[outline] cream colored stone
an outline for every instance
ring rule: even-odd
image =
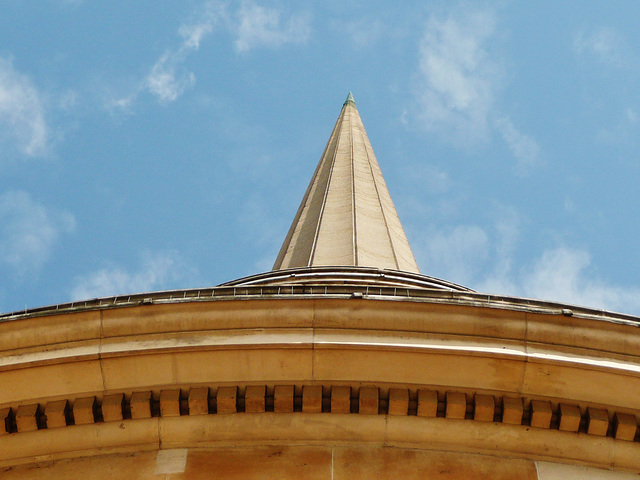
[[[58,428],[67,426],[67,417],[69,412],[69,408],[67,400],[60,400],[58,401],[48,402],[45,407],[44,412],[47,428]]]
[[[390,388],[389,392],[388,411],[389,415],[407,415],[409,406],[409,389]]]
[[[40,412],[40,408],[39,404],[32,404],[28,405],[22,405],[18,407],[15,420],[18,432],[26,432],[38,430],[38,417]]]
[[[369,386],[360,387],[359,396],[359,413],[362,414],[374,415],[378,414],[379,408],[379,390],[377,387]]]
[[[209,387],[194,387],[189,390],[188,402],[189,408],[189,415],[205,415],[209,413],[208,397],[209,393]]]
[[[178,474],[184,472],[186,468],[188,452],[188,449],[169,449],[165,450],[158,450],[153,474],[157,475]]]
[[[217,409],[217,414],[222,414],[237,413],[237,386],[223,386],[218,388],[216,397]]]
[[[73,407],[74,424],[78,425],[91,424],[95,422],[95,418],[96,396],[91,396],[89,397],[83,397],[75,400]]]
[[[465,393],[460,392],[446,391],[446,418],[455,419],[464,419],[466,414],[466,397]]]
[[[551,423],[552,415],[551,403],[547,401],[535,400],[531,400],[531,426],[539,428],[549,428]]]
[[[123,418],[123,408],[124,396],[121,392],[117,394],[113,394],[107,395],[103,398],[101,406],[102,414],[103,418],[105,422],[117,421],[121,421]]]
[[[331,386],[331,413],[340,413],[345,414],[350,413],[351,409],[351,387],[347,386]]]
[[[608,414],[606,410],[597,408],[589,407],[587,410],[588,425],[587,429],[587,433],[592,435],[605,436],[607,432],[609,425],[609,421]]]
[[[322,385],[304,385],[303,388],[302,407],[302,411],[306,413],[322,413]]]
[[[245,392],[245,412],[250,413],[256,413],[265,412],[266,386],[251,385],[246,387]]]
[[[561,404],[559,406],[559,430],[566,431],[576,432],[579,430],[581,419],[581,415],[579,407],[575,405]]]
[[[274,412],[283,413],[288,413],[293,412],[294,408],[294,385],[276,385],[274,389]]]
[[[160,394],[160,412],[162,417],[171,416],[180,416],[180,389],[173,389],[171,390],[162,390]]]
[[[523,417],[523,402],[521,398],[518,398],[505,396],[502,400],[503,404],[503,413],[502,422],[508,424],[521,425]]]
[[[633,441],[635,437],[637,429],[637,424],[635,416],[630,414],[620,413],[616,413],[614,416],[614,420],[615,438],[619,440]]]
[[[418,389],[418,400],[417,415],[425,417],[436,417],[437,413],[438,405],[438,397],[436,391],[423,389]]]

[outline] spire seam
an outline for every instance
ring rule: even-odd
[[[327,199],[333,175],[333,167],[334,167],[342,132],[341,129],[344,117],[343,118],[342,111],[339,119],[339,123],[336,127],[337,135],[335,147],[331,161],[331,167],[329,171],[329,175],[325,189],[321,208],[319,214],[312,245],[307,266],[312,266],[316,251],[320,228],[322,223]]]
[[[367,147],[368,136],[365,141],[363,137],[364,143],[364,147],[365,153],[367,157],[367,163],[369,167],[371,174],[372,181],[374,186],[382,214],[386,232],[389,239],[391,249],[394,261],[396,265],[397,270],[400,270],[399,262],[397,257],[393,240],[388,224],[387,217],[384,206],[383,206],[378,187],[376,178],[373,171],[371,159],[369,155],[369,150]],[[366,133],[362,132],[362,136],[365,137]]]
[[[355,185],[355,161],[353,137],[353,125],[351,111],[349,111],[349,126],[351,158],[351,183],[352,193],[351,197],[352,215],[352,248],[354,265],[358,266],[358,249],[357,226],[356,201],[355,194],[356,196]]]

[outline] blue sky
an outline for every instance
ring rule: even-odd
[[[483,292],[534,297],[640,315],[640,293],[637,207],[640,202],[640,34],[637,28],[640,3],[627,1],[491,2],[407,1],[400,7],[389,2],[147,1],[0,0],[0,312],[90,298],[154,290],[210,286],[270,269],[348,91],[352,92],[422,273],[450,280]]]

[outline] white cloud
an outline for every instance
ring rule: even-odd
[[[532,271],[523,275],[522,286],[525,295],[532,297],[560,301],[560,302],[613,310],[640,313],[640,288],[636,287],[627,288],[613,285],[609,285],[593,275],[589,268],[591,264],[591,257],[586,250],[563,247],[546,250],[541,257],[535,262]]]
[[[495,130],[499,133],[516,159],[515,171],[519,175],[526,175],[538,161],[540,149],[536,141],[530,136],[520,131],[509,118],[501,114],[497,105],[504,81],[504,66],[490,51],[490,44],[496,35],[497,17],[491,10],[474,10],[466,8],[457,10],[443,19],[432,15],[429,19],[419,47],[417,93],[419,108],[419,119],[426,129],[437,133],[443,138],[458,146],[468,147],[489,140]]]
[[[310,34],[310,16],[306,14],[291,14],[287,20],[281,20],[282,12],[278,10],[261,6],[249,1],[244,1],[235,15],[238,21],[235,31],[237,38],[235,42],[237,52],[244,52],[257,47],[277,47],[287,43],[301,43],[306,41]]]
[[[540,148],[537,142],[531,137],[520,132],[513,124],[509,118],[504,118],[496,120],[496,127],[501,134],[504,140],[517,161],[515,168],[516,174],[520,176],[526,176],[538,163]]]
[[[195,74],[184,68],[183,64],[191,53],[198,50],[204,37],[211,33],[219,20],[225,16],[224,7],[215,1],[209,1],[204,4],[197,21],[183,24],[178,28],[178,33],[181,37],[182,41],[177,48],[169,48],[162,54],[151,68],[148,74],[132,93],[108,102],[108,108],[126,110],[130,108],[142,91],[147,91],[156,97],[160,103],[166,104],[175,101],[188,89],[194,86],[196,81]]]
[[[186,265],[177,254],[170,252],[163,252],[152,254],[148,253],[143,256],[137,270],[133,271],[116,266],[100,269],[77,279],[70,295],[72,301],[101,297],[161,290],[178,281],[194,274],[194,269]]]
[[[576,53],[580,55],[588,54],[593,56],[600,62],[617,67],[627,67],[633,63],[633,55],[625,41],[617,31],[611,28],[603,27],[589,33],[582,31],[577,33],[574,37],[573,46]]]
[[[425,240],[416,251],[420,258],[420,263],[425,265],[429,275],[434,275],[437,271],[437,276],[462,284],[471,283],[486,259],[489,251],[489,239],[485,231],[477,225],[460,225],[453,228],[435,232],[427,236]]]
[[[20,275],[39,269],[51,256],[54,248],[61,235],[71,233],[75,228],[75,219],[70,213],[53,209],[36,201],[25,191],[16,190],[0,194],[0,261],[9,266]]]
[[[373,46],[379,40],[389,33],[382,22],[373,18],[366,18],[358,20],[345,22],[335,22],[333,28],[338,31],[346,33],[351,39],[356,48],[364,48]]]
[[[0,146],[11,145],[23,154],[31,157],[41,155],[47,151],[49,132],[45,119],[45,109],[39,93],[29,78],[15,69],[12,60],[0,57]]]
[[[485,138],[488,134],[489,126],[488,117],[494,101],[495,93],[501,81],[501,68],[490,56],[485,45],[494,32],[496,24],[496,19],[493,13],[485,11],[466,11],[456,16],[452,15],[443,20],[432,16],[429,20],[419,48],[420,90],[419,97],[423,110],[422,117],[428,129],[445,130],[454,135],[462,134],[476,138]]]

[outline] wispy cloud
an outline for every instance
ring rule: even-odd
[[[624,39],[615,29],[607,27],[602,27],[591,31],[581,31],[575,34],[573,42],[573,47],[575,52],[580,55],[589,55],[594,57],[599,61],[604,64],[617,67],[629,67],[633,65],[635,61],[635,56]]]
[[[199,50],[201,41],[218,27],[231,33],[235,38],[234,44],[237,52],[243,53],[255,48],[264,47],[275,48],[287,43],[299,43],[307,41],[310,31],[310,16],[306,14],[292,14],[287,17],[281,9],[264,7],[250,1],[241,2],[234,11],[228,4],[212,0],[204,3],[198,13],[197,21],[182,24],[177,30],[182,41],[175,47],[166,49],[150,69],[145,78],[136,85],[129,94],[107,101],[107,108],[125,111],[129,110],[142,92],[147,92],[154,96],[162,105],[174,102],[196,84],[196,74],[185,67],[185,63],[190,55]]]
[[[277,9],[264,7],[249,1],[244,1],[236,13],[237,23],[235,27],[236,40],[235,47],[238,52],[245,52],[256,47],[277,47],[287,43],[301,43],[306,41],[310,34],[310,15],[305,13],[299,14],[292,14],[283,19],[283,12]]]
[[[49,129],[45,120],[45,109],[40,94],[29,77],[16,70],[11,59],[0,58],[0,146],[11,149],[17,149],[20,153],[30,157],[41,155],[47,151],[49,136]]]
[[[505,69],[501,61],[491,54],[489,46],[496,35],[497,17],[493,10],[475,10],[467,8],[455,10],[444,18],[433,15],[429,18],[419,48],[417,95],[420,108],[419,119],[426,129],[433,131],[456,145],[469,147],[489,140],[494,132],[498,132],[517,160],[516,173],[525,175],[531,167],[537,163],[540,149],[536,141],[530,136],[520,132],[511,120],[501,113],[497,105],[499,95],[504,85]]]
[[[0,194],[0,261],[11,268],[16,274],[21,275],[38,270],[52,255],[55,245],[63,234],[71,233],[75,228],[76,223],[73,215],[65,211],[56,210],[34,200],[29,193],[21,190],[15,190]]]
[[[502,136],[505,142],[517,161],[515,168],[516,175],[525,176],[538,164],[539,160],[540,148],[537,142],[531,137],[519,131],[513,124],[509,117],[505,118],[497,119],[495,123],[496,127]]]
[[[109,102],[109,107],[125,110],[131,107],[141,92],[146,91],[155,96],[160,103],[167,104],[176,100],[189,88],[194,87],[196,80],[195,74],[184,67],[184,63],[190,54],[198,50],[203,39],[213,31],[214,27],[225,14],[223,6],[217,2],[211,1],[205,3],[199,13],[197,21],[183,24],[178,28],[178,34],[183,39],[177,47],[168,49],[162,54],[151,68],[148,74],[130,94]]]
[[[429,129],[445,129],[457,134],[471,135],[475,138],[483,138],[488,135],[489,127],[488,117],[494,101],[495,93],[502,80],[501,66],[491,59],[484,43],[493,35],[496,25],[496,19],[494,13],[487,11],[467,11],[461,14],[451,15],[442,20],[433,16],[429,19],[419,50],[419,66],[421,77],[421,85],[420,100],[423,106],[423,119]]]
[[[168,288],[179,281],[194,277],[195,269],[191,267],[175,252],[144,253],[137,269],[133,270],[115,266],[106,267],[76,279],[75,285],[71,290],[70,296],[72,301],[93,298],[159,290]]]

